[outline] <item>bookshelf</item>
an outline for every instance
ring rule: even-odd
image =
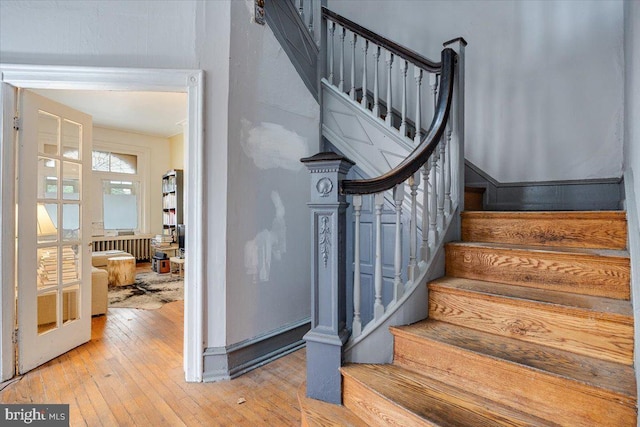
[[[183,223],[183,171],[178,169],[168,171],[162,176],[162,195],[163,217],[163,229],[162,233],[165,239],[173,242],[177,240],[177,225]]]

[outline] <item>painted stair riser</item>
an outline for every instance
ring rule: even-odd
[[[469,242],[501,243],[512,244],[580,248],[594,248],[618,250],[625,250],[627,243],[627,224],[624,212],[567,212],[555,213],[545,212],[541,213],[535,212],[464,212],[462,216],[462,240]]]
[[[630,270],[629,257],[601,256],[587,254],[533,251],[460,244],[447,244],[446,249],[446,272],[448,276],[482,280],[588,295],[599,296],[628,300],[630,296]]]
[[[394,364],[478,394],[492,400],[560,425],[583,426],[635,426],[635,400],[598,389],[573,381],[552,376],[539,371],[498,359],[488,357],[434,341],[428,342],[395,336]]]
[[[439,320],[481,331],[540,344],[563,350],[624,364],[631,365],[633,360],[633,327],[632,318],[617,316],[612,318],[585,310],[551,305],[496,296],[492,296],[431,286],[429,294],[429,318]]]

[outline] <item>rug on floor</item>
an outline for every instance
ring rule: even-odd
[[[134,308],[151,310],[160,308],[167,303],[184,299],[184,281],[175,275],[167,274],[158,274],[154,272],[140,273],[136,275],[136,281],[133,285],[123,286],[110,286],[108,292],[109,308]]]

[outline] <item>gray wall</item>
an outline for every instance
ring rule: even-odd
[[[626,190],[627,216],[629,227],[629,244],[632,261],[632,295],[634,308],[635,330],[635,356],[636,376],[640,394],[639,366],[640,358],[640,233],[640,123],[638,119],[640,115],[640,2],[628,0],[625,4],[625,123],[624,166]],[[637,423],[640,427],[640,418]]]
[[[500,182],[554,181],[620,177],[622,173],[623,73],[623,1],[408,1],[350,1],[328,0],[329,8],[430,58],[437,59],[443,42],[462,35],[467,40],[466,83],[466,158]]]
[[[317,151],[318,108],[268,28],[251,23],[249,11],[253,1],[102,1],[90,2],[68,1],[4,1],[0,1],[0,61],[6,63],[119,67],[201,69],[205,70],[205,180],[206,270],[205,347],[223,347],[261,335],[309,316],[310,305],[309,276],[309,231],[307,201],[308,176],[297,163],[297,158]],[[256,244],[245,251],[248,242],[258,242],[257,247],[278,237],[277,247],[271,247],[271,260],[268,281],[248,275],[245,260],[260,259],[267,252],[255,252]]]
[[[234,343],[310,316],[310,227],[308,201],[309,173],[299,160],[318,151],[319,106],[309,92],[268,26],[260,26],[250,21],[254,1],[232,1],[231,6],[231,42],[229,116],[229,169],[228,222],[228,238],[227,289],[227,342]]]

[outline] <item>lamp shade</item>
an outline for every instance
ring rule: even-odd
[[[57,229],[46,209],[44,204],[37,204],[37,236],[53,236],[57,234]]]

